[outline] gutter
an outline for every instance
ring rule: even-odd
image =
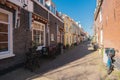
[[[100,0],[100,4],[97,6],[94,16],[94,20],[96,20],[98,16],[99,12],[103,2],[103,0]]]

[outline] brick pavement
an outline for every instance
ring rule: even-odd
[[[82,44],[80,44],[80,45],[76,47],[71,49],[65,53],[60,55],[55,59],[51,61],[47,62],[47,63],[42,65],[39,70],[35,71],[36,72],[31,72],[22,68],[19,69],[9,73],[5,75],[0,77],[0,80],[105,80],[107,76],[106,73],[106,71],[102,69],[103,67],[101,66],[104,66],[100,63],[102,63],[101,59],[102,60],[101,56],[97,53],[99,52],[93,52],[93,51],[91,47],[90,48],[87,41],[86,43]]]

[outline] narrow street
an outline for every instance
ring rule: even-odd
[[[39,70],[35,71],[36,72],[31,72],[22,68],[21,68],[17,70],[0,77],[0,80],[101,80],[100,77],[101,79],[100,69],[101,71],[99,63],[101,63],[99,54],[98,53],[93,51],[91,47],[89,47],[89,42],[85,42],[74,48],[73,48],[58,56],[57,57],[57,58],[42,65]]]
[[[120,36],[120,0],[75,0],[77,1],[72,0],[66,1],[68,0],[0,0],[0,80],[120,80],[120,39],[119,34]]]

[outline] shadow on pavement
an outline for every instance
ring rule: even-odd
[[[2,78],[5,80],[11,80],[9,79],[16,80],[31,80],[33,79],[41,76],[48,72],[64,66],[72,62],[82,58],[86,56],[87,55],[91,54],[93,51],[94,50],[88,50],[88,47],[90,46],[86,46],[90,43],[89,42],[85,42],[81,44],[74,48],[70,50],[65,53],[58,56],[57,57],[56,59],[47,61],[46,63],[42,64],[41,65],[40,69],[38,69],[38,70],[34,72],[30,72],[30,71],[24,69],[20,69],[20,71],[15,72],[17,71],[10,73],[12,74],[8,74],[6,77],[8,78],[4,79],[6,78]],[[84,64],[84,60],[82,64],[77,64],[73,66],[70,67],[73,67],[79,65],[80,65]]]

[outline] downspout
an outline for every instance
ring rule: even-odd
[[[49,16],[49,11],[48,14],[48,19],[47,28],[48,40],[48,46],[50,46],[50,31],[49,24],[50,26],[49,21],[50,23],[49,19],[50,21]]]

